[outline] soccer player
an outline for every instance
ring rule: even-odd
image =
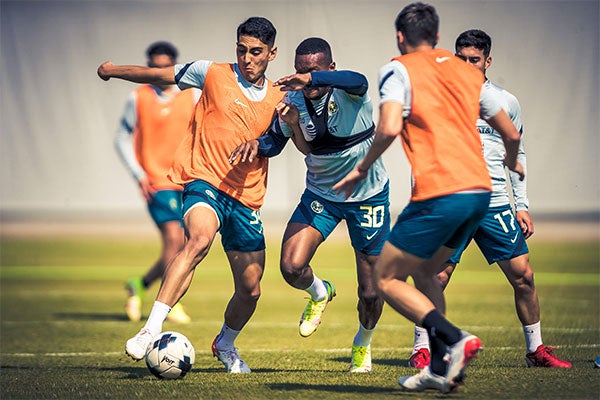
[[[247,148],[238,150],[246,157],[278,155],[289,137],[296,138],[295,142],[306,155],[306,188],[287,225],[283,238],[280,268],[285,281],[293,287],[307,292],[310,297],[300,320],[299,332],[304,338],[312,335],[321,323],[323,311],[336,294],[335,286],[330,281],[319,279],[310,266],[310,262],[317,249],[342,220],[346,221],[355,255],[358,284],[358,303],[359,327],[352,344],[351,372],[371,372],[371,340],[376,324],[382,313],[383,301],[376,293],[373,281],[373,267],[390,230],[388,176],[381,159],[377,160],[365,180],[361,182],[352,196],[347,199],[332,189],[333,184],[355,167],[358,160],[365,156],[373,140],[374,126],[372,118],[372,103],[367,93],[368,83],[364,75],[351,71],[337,71],[329,43],[323,39],[313,37],[302,41],[295,50],[295,74],[277,80],[274,84],[289,92],[284,101],[289,104],[298,115],[298,124],[288,124],[282,119],[269,134],[261,137]],[[298,135],[294,136],[293,129],[300,129]]]
[[[125,307],[126,314],[130,320],[136,322],[140,320],[142,300],[146,289],[154,282],[162,277],[168,262],[181,248],[184,243],[181,209],[182,205],[181,196],[182,188],[168,179],[167,174],[173,161],[173,155],[186,132],[199,92],[194,90],[182,91],[175,85],[142,85],[129,94],[121,120],[115,136],[115,147],[124,165],[139,185],[141,194],[147,203],[149,213],[160,232],[162,245],[160,257],[143,276],[130,278],[126,284],[128,298]],[[178,52],[174,44],[162,41],[151,44],[146,51],[148,67],[162,68],[172,66],[177,62]],[[191,320],[180,303],[176,303],[167,317],[168,322],[186,323]]]
[[[203,90],[190,124],[189,131],[177,151],[169,176],[173,182],[184,185],[183,198],[183,218],[187,239],[183,248],[169,263],[154,305],[145,326],[126,343],[126,353],[136,360],[142,359],[150,342],[162,329],[162,325],[172,306],[183,296],[190,286],[196,266],[205,258],[217,233],[221,232],[221,241],[229,261],[234,283],[234,293],[225,310],[223,327],[212,344],[213,355],[219,359],[230,373],[247,373],[251,371],[247,364],[241,359],[234,345],[235,340],[256,309],[265,262],[265,242],[259,208],[263,204],[266,187],[267,159],[259,158],[250,163],[229,164],[229,155],[239,144],[258,137],[268,129],[275,113],[275,107],[284,95],[264,76],[268,65],[276,57],[277,49],[275,45],[276,30],[270,21],[262,17],[251,17],[238,26],[236,47],[237,63],[219,63],[203,60],[162,68],[134,66],[116,66],[109,62],[100,66],[98,72],[102,79],[113,77],[139,82],[167,84],[177,83],[181,89],[196,87]]]
[[[491,181],[483,158],[480,138],[475,126],[479,115],[501,134],[506,149],[505,164],[524,178],[523,168],[516,159],[521,136],[491,92],[483,88],[484,77],[481,72],[465,63],[446,50],[434,49],[439,39],[439,18],[434,7],[419,2],[407,5],[396,18],[397,44],[401,54],[380,69],[379,84],[381,100],[379,120],[374,141],[368,153],[347,176],[333,187],[350,197],[358,183],[366,177],[371,166],[399,135],[412,168],[413,182],[411,201],[399,216],[376,263],[374,274],[378,291],[385,301],[399,313],[428,330],[431,344],[431,364],[414,376],[400,377],[399,383],[405,391],[436,389],[445,393],[454,389],[465,377],[464,370],[482,347],[479,338],[454,326],[445,317],[444,296],[436,276],[442,264],[478,225],[486,212],[490,201]],[[413,279],[414,286],[405,282],[410,275]]]
[[[475,232],[461,245],[444,266],[444,271],[437,275],[444,290],[464,250],[473,238],[490,264],[497,263],[513,288],[517,315],[522,324],[527,351],[525,359],[528,366],[537,367],[571,368],[571,363],[557,358],[553,353],[553,348],[542,344],[539,301],[534,283],[534,274],[529,262],[529,252],[525,240],[534,233],[533,221],[528,211],[529,202],[527,196],[525,180],[521,181],[513,172],[508,174],[515,204],[516,214],[512,209],[508,190],[508,185],[503,159],[505,152],[501,136],[483,120],[478,119],[477,127],[482,139],[485,160],[492,179],[493,190],[488,212]],[[461,33],[457,38],[455,44],[456,55],[485,74],[492,61],[490,54],[492,42],[490,37],[481,30],[473,29]],[[517,129],[522,135],[521,109],[518,101],[514,95],[495,85],[486,77],[485,86],[490,90],[497,92],[503,101],[502,107],[507,113]],[[423,368],[429,364],[429,350],[427,332],[422,328],[415,325],[415,341],[409,365],[418,368]],[[518,157],[519,162],[526,168],[526,154],[521,141]]]

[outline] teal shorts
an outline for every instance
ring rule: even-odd
[[[325,239],[329,236],[341,221],[345,219],[353,249],[368,255],[379,255],[389,234],[390,228],[389,197],[389,188],[388,183],[380,193],[366,200],[357,202],[332,202],[308,190],[305,190],[298,205],[288,222],[301,223],[311,226],[319,231]]]
[[[397,221],[390,234],[388,241],[396,247],[411,254],[424,259],[430,259],[440,247],[444,246],[454,249],[459,248],[476,228],[488,210],[491,192],[474,192],[452,194],[422,201],[414,201],[409,203],[399,216]]]
[[[149,212],[156,225],[159,226],[167,222],[176,221],[182,222],[182,192],[177,190],[158,190],[152,197],[147,206]]]
[[[499,261],[512,259],[529,252],[523,233],[516,219],[515,214],[510,205],[489,208],[487,213],[473,234],[469,236],[466,242],[456,250],[449,261],[457,265],[459,263],[463,252],[473,238],[485,257],[488,263],[492,264]]]
[[[183,192],[183,216],[192,208],[199,205],[207,207],[214,211],[219,221],[218,231],[221,235],[221,241],[225,251],[242,251],[247,252],[265,250],[265,242],[262,222],[260,216],[260,211],[251,209],[232,197],[204,181],[196,180],[186,185]]]

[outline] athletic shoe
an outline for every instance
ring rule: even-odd
[[[472,360],[477,357],[478,353],[481,349],[481,340],[477,337],[465,331],[461,331],[463,338],[453,345],[448,347],[446,357],[448,362],[447,372],[445,378],[447,386],[455,386],[463,381],[465,374],[465,370]]]
[[[216,347],[217,336],[213,341],[212,346],[212,352],[214,357],[221,361],[226,368],[228,373],[250,373],[251,370],[246,363],[242,360],[237,352],[237,349],[235,348],[231,350],[218,350]]]
[[[145,357],[148,347],[153,340],[153,336],[149,330],[143,329],[137,334],[126,342],[126,348],[125,350],[126,354],[136,361],[138,361]]]
[[[423,369],[430,364],[430,353],[429,349],[425,348],[419,348],[413,352],[408,361],[408,366],[414,368]]]
[[[141,309],[142,299],[145,294],[145,290],[142,277],[136,277],[129,279],[126,283],[125,288],[128,293],[128,298],[125,307],[126,314],[130,321],[134,322],[138,322],[141,318]]]
[[[141,300],[139,296],[128,296],[125,306],[125,311],[128,318],[131,322],[136,322],[140,321],[141,317]]]
[[[362,346],[352,345],[352,356],[350,368],[350,372],[356,373],[370,372],[372,368],[371,359],[371,346]]]
[[[429,366],[425,366],[418,374],[410,376],[404,376],[399,378],[398,382],[404,391],[421,392],[430,389],[438,390],[443,393],[448,393],[456,389],[456,385],[448,383],[444,377],[431,372]]]
[[[183,307],[180,303],[176,303],[171,309],[167,316],[166,320],[170,322],[184,324],[190,323],[191,319],[185,311]]]
[[[316,301],[309,299],[301,318],[299,328],[300,336],[307,337],[313,334],[321,323],[321,317],[327,305],[336,295],[336,291],[334,285],[328,281],[323,280],[324,285],[325,284],[327,291],[327,297],[321,301]]]
[[[526,354],[526,362],[529,367],[538,367],[561,368],[570,368],[573,366],[570,362],[560,359],[554,355],[554,348],[550,346],[539,345],[535,352]]]
[[[600,356],[596,358],[594,362],[594,367],[596,368],[600,368]]]

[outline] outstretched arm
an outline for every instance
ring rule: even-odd
[[[324,87],[331,87],[343,90],[350,94],[360,96],[364,95],[368,89],[368,82],[365,76],[357,72],[344,70],[345,71],[335,71],[316,71],[308,73],[295,74],[281,78],[274,83],[275,86],[281,86],[281,91],[291,91],[300,90],[307,86]]]
[[[341,180],[332,187],[338,193],[344,192],[347,199],[350,197],[359,183],[367,177],[368,170],[372,165],[385,151],[392,143],[396,137],[401,132],[403,125],[403,105],[396,102],[385,102],[380,107],[380,117],[373,142],[369,150],[363,159],[358,163],[356,168],[351,171]]]
[[[99,77],[105,81],[107,81],[111,78],[117,78],[137,83],[158,84],[175,84],[174,66],[171,66],[163,68],[154,68],[142,66],[130,65],[114,65],[111,61],[106,61],[98,67],[97,73]]]

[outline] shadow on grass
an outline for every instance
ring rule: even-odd
[[[391,393],[398,392],[399,389],[382,387],[370,386],[348,385],[304,384],[296,383],[284,383],[280,384],[273,384],[267,385],[271,390],[288,391],[295,391],[304,390],[343,393],[353,393],[376,394]]]
[[[130,321],[125,314],[113,314],[91,313],[57,313],[53,315],[55,318],[65,320],[82,320],[105,321]]]
[[[378,365],[396,367],[408,367],[408,359],[380,359],[372,358],[372,365]],[[347,364],[351,361],[349,357],[333,357],[328,359],[332,361]]]

